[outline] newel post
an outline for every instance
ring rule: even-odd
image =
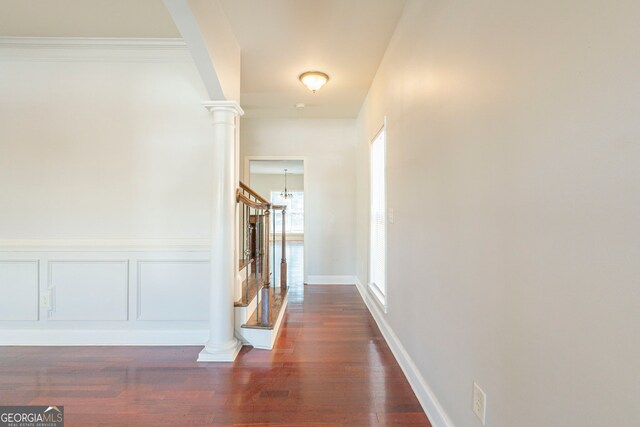
[[[280,275],[281,283],[280,285],[282,289],[287,289],[287,270],[286,247],[286,226],[285,228],[286,220],[286,208],[283,208],[282,213],[282,236],[281,234],[282,241],[281,256]]]
[[[270,291],[271,293],[270,284],[271,280],[270,273],[270,241],[269,243],[270,235],[270,225],[271,205],[269,205],[264,214],[265,221],[264,222],[265,226],[264,230],[265,248],[264,255],[262,260],[262,265],[265,270],[265,278],[262,289],[261,310],[261,315],[260,324],[263,326],[269,326],[271,323],[271,304]]]
[[[235,213],[236,197],[236,166],[235,149],[238,118],[244,113],[236,101],[209,101],[202,104],[212,113],[214,135],[213,136],[213,156],[211,166],[213,178],[211,232],[210,291],[209,301],[210,309],[209,318],[210,336],[204,348],[199,354],[198,361],[234,361],[241,347],[241,343],[234,337],[234,286],[236,274],[235,267],[235,243],[236,217]]]

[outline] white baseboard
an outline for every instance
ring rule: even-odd
[[[95,346],[130,345],[139,346],[204,345],[209,336],[209,329],[179,330],[119,330],[74,329],[70,330],[58,329],[9,329],[0,331],[0,344],[4,346],[8,345],[31,346]]]
[[[434,427],[456,427],[444,410],[435,395],[433,391],[419,371],[417,367],[395,333],[387,322],[377,303],[372,298],[368,291],[356,277],[355,280],[356,286],[385,339],[411,386],[423,409]]]
[[[306,280],[304,284],[313,285],[355,285],[356,281],[356,277],[349,275],[309,275]]]

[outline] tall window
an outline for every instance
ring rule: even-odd
[[[371,190],[370,199],[370,284],[372,289],[384,305],[386,296],[386,190],[385,185],[386,153],[386,147],[385,128],[383,128],[374,139],[371,144],[370,173],[370,186]]]
[[[275,205],[283,205],[287,206],[286,211],[286,216],[285,229],[287,233],[304,234],[304,192],[292,192],[293,197],[288,199],[284,199],[280,197],[280,192],[275,192],[271,192],[271,203]],[[282,229],[282,218],[279,210],[275,217],[275,232],[280,233]]]

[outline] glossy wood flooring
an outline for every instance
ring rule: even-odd
[[[119,426],[245,425],[297,426],[375,426],[379,425],[422,426],[430,425],[409,385],[354,286],[299,286],[292,290],[283,328],[272,352],[245,347],[234,363],[195,363],[200,347],[0,347],[0,405],[65,405],[66,426],[114,425]]]

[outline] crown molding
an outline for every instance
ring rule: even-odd
[[[210,251],[210,239],[168,238],[159,238],[157,239],[0,239],[0,254],[8,252],[60,252],[77,251],[100,252],[123,251]]]
[[[186,48],[186,43],[180,38],[109,38],[69,37],[20,37],[0,36],[0,47],[20,47],[43,48],[159,48],[163,49],[172,48]]]
[[[166,61],[192,61],[187,45],[182,39],[176,38],[93,38],[61,37],[0,37],[0,60],[67,61],[124,61],[143,62]]]

